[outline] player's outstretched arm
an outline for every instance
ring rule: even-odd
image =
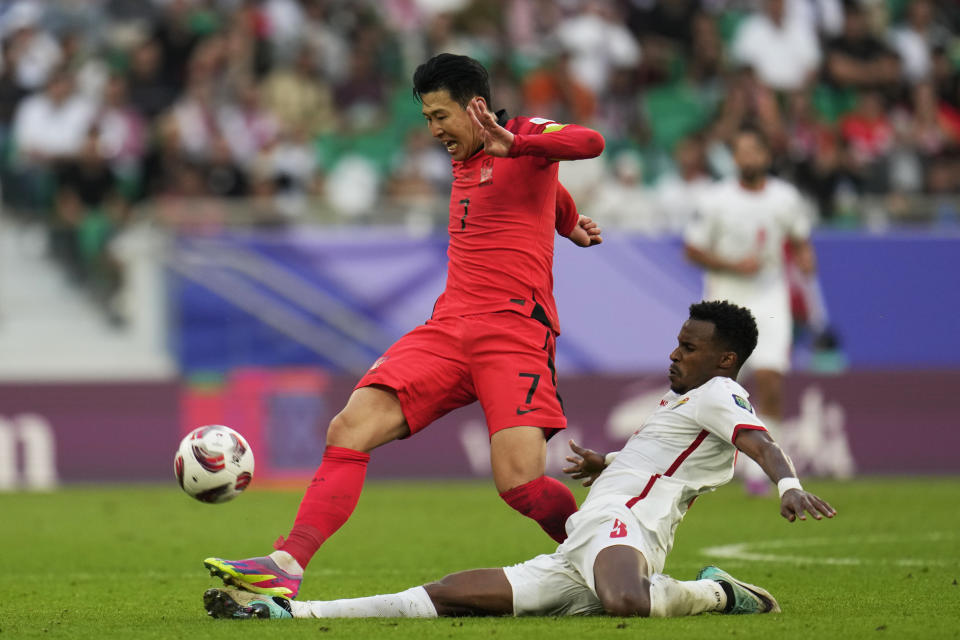
[[[571,449],[578,457],[569,456],[565,458],[572,465],[561,470],[575,479],[587,478],[582,484],[587,487],[591,486],[600,474],[606,467],[606,460],[604,456],[592,450],[583,448],[578,445],[573,440],[569,440],[569,445]]]
[[[715,253],[687,243],[685,247],[685,255],[692,262],[705,269],[713,271],[725,271],[747,276],[756,274],[760,268],[760,259],[754,254],[737,261],[725,260]]]
[[[740,450],[756,461],[778,487],[781,498],[781,515],[791,523],[797,519],[806,520],[805,512],[809,514],[818,521],[824,517],[831,518],[836,515],[836,510],[818,496],[803,490],[791,461],[766,431],[757,429],[746,429],[738,434],[734,443]]]
[[[596,157],[603,151],[605,143],[601,134],[587,127],[554,123],[548,124],[541,134],[514,134],[499,125],[494,114],[487,110],[485,102],[480,98],[476,98],[467,105],[467,112],[476,127],[483,130],[484,151],[489,155],[500,157],[528,155],[556,160],[576,160]]]

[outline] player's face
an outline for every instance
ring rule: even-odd
[[[443,89],[421,95],[423,113],[431,134],[443,144],[453,159],[457,161],[463,161],[470,157],[481,145],[480,133],[464,108],[451,98],[447,90]]]
[[[670,355],[671,363],[668,376],[671,384],[671,390],[677,393],[684,393],[705,383],[718,374],[724,354],[714,337],[715,328],[712,322],[692,319],[688,319],[684,324],[678,336],[678,345]]]
[[[769,163],[769,153],[763,142],[754,133],[742,133],[737,135],[734,144],[734,159],[737,165],[742,179],[747,182],[751,182],[766,175]]]

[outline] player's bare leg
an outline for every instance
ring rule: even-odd
[[[363,487],[370,450],[410,433],[398,399],[392,390],[379,387],[362,387],[352,393],[345,408],[331,420],[327,434],[327,446],[321,463],[301,502],[292,530],[286,540],[279,543],[276,551],[267,556],[234,561],[210,557],[203,562],[212,573],[222,578],[225,583],[256,593],[294,598],[298,592],[304,569],[321,545],[349,519],[356,505]]]
[[[546,453],[546,441],[542,429],[537,427],[520,426],[499,430],[491,436],[491,463],[494,482],[498,492],[502,493],[522,485],[543,475],[545,469]]]
[[[754,399],[755,408],[761,416],[779,421],[782,420],[783,374],[777,371],[768,369],[759,369],[754,372]]]
[[[596,592],[607,614],[615,616],[637,616],[648,617],[651,609],[649,571],[643,554],[635,548],[623,545],[604,548],[598,555],[594,563],[594,573]]]
[[[624,544],[606,548],[599,553],[594,564],[594,573],[596,592],[607,614],[616,616],[671,617],[694,615],[712,611],[730,613],[763,613],[780,610],[776,600],[762,588],[742,582],[715,567],[708,567],[702,570],[698,580],[681,582],[663,574],[650,575],[646,560],[639,550]]]
[[[502,498],[513,508],[536,521],[558,544],[566,538],[564,527],[566,520],[577,508],[572,492],[563,483],[544,475],[546,456],[546,441],[543,430],[539,427],[519,426],[496,431],[491,438],[491,463],[495,485]]]
[[[780,424],[782,420],[783,374],[771,369],[757,369],[753,374],[752,404],[757,413],[763,420],[774,439],[779,439],[780,433]],[[747,458],[738,463],[743,465],[742,472],[748,493],[759,496],[768,495],[771,490],[771,484],[769,479],[760,467],[752,460]]]
[[[451,574],[436,582],[397,593],[327,601],[307,601],[299,602],[247,593],[233,589],[210,589],[204,595],[204,605],[210,616],[220,618],[275,618],[422,618],[509,615],[513,613],[513,590],[502,569],[478,569]]]
[[[502,568],[469,570],[449,575],[438,581],[424,586],[432,601],[439,616],[496,616],[513,614],[513,590]]]

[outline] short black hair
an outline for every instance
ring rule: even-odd
[[[417,67],[413,76],[413,96],[421,103],[423,94],[446,89],[453,100],[465,108],[471,99],[477,96],[482,97],[490,108],[490,96],[489,75],[486,69],[476,60],[467,56],[441,53]]]
[[[726,301],[702,301],[690,305],[689,314],[691,319],[710,322],[715,326],[715,336],[725,348],[735,352],[738,358],[738,370],[755,350],[758,338],[758,331],[755,319],[751,312],[745,308]]]

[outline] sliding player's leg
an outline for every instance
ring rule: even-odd
[[[715,567],[707,567],[700,571],[697,581],[678,581],[663,573],[650,574],[645,558],[639,549],[624,545],[606,547],[597,556],[594,566],[594,576],[597,594],[607,614],[617,616],[664,617],[677,617],[695,615],[706,612],[719,612],[735,614],[776,612],[780,610],[776,600],[762,588],[741,581]]]
[[[399,400],[393,390],[371,386],[357,389],[351,395],[346,406],[330,423],[327,434],[327,445],[320,465],[302,500],[290,535],[268,556],[233,561],[210,557],[203,562],[212,574],[223,578],[224,582],[256,593],[294,598],[298,592],[304,569],[321,545],[347,521],[355,508],[362,490],[370,451],[383,444],[408,435],[409,431]]]
[[[608,546],[598,554],[594,566],[594,575],[596,591],[606,613],[613,616],[670,617],[693,615],[709,611],[722,611],[726,604],[727,598],[722,586],[712,580],[701,580],[689,582],[679,582],[664,574],[650,574],[645,557],[639,549],[625,545]]]
[[[221,618],[422,618],[509,615],[513,613],[513,590],[502,568],[470,570],[449,575],[439,581],[392,594],[326,601],[291,601],[283,598],[252,594],[228,588],[208,590],[204,595],[204,605],[210,616]]]

